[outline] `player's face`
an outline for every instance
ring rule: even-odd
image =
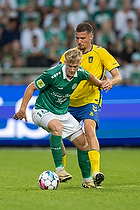
[[[80,65],[80,62],[77,62],[71,63],[67,61],[65,62],[66,68],[66,74],[69,79],[72,79],[77,71]]]
[[[75,35],[76,41],[78,45],[78,47],[81,51],[82,50],[83,53],[89,51],[91,48],[91,41],[93,37],[93,34],[88,34],[87,31],[83,31],[85,32],[76,32]]]

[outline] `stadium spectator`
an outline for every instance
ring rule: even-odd
[[[123,5],[123,1],[121,0],[108,0],[108,7],[114,12],[115,12],[122,9]]]
[[[66,12],[68,12],[70,8],[71,2],[73,1],[69,0],[54,0],[54,4],[53,2],[54,7],[59,7],[61,11]]]
[[[10,50],[7,50],[7,51],[3,58],[2,59],[2,67],[5,69],[9,69],[11,67],[24,67],[25,65],[25,59],[22,53],[22,49],[20,43],[20,41],[16,39],[11,43]]]
[[[140,33],[137,28],[134,27],[134,24],[133,19],[129,18],[127,21],[127,25],[124,29],[120,34],[120,38],[123,39],[125,36],[130,35],[135,41],[135,46],[138,50],[140,46]]]
[[[61,29],[60,24],[60,20],[56,17],[54,18],[53,18],[51,26],[49,26],[49,28],[45,30],[46,48],[47,47],[51,47],[52,38],[55,36],[57,36],[59,41],[59,45],[64,47],[65,49],[67,46],[67,38],[66,33],[65,31]]]
[[[132,3],[132,7],[135,11],[139,20],[140,17],[140,1],[138,0],[133,0]]]
[[[74,0],[54,0],[54,6],[61,8],[61,10],[66,12],[66,13],[70,11],[71,9],[72,11],[72,5]],[[89,5],[89,0],[79,0],[81,10],[82,9],[87,9],[88,3]]]
[[[118,38],[116,38],[115,46],[113,45],[111,45],[113,44],[109,42],[106,48],[113,57],[117,60],[120,65],[119,71],[120,69],[123,65],[122,60],[123,57],[122,52],[123,49],[121,40]]]
[[[41,13],[43,16],[44,18],[44,14],[45,15],[51,12],[52,10],[52,8],[54,4],[54,0],[37,0],[37,2],[38,8]]]
[[[46,15],[44,18],[42,25],[45,30],[49,28],[52,24],[54,18],[58,18],[60,22],[60,28],[64,30],[66,29],[67,24],[65,14],[61,11],[59,7],[53,7],[52,10],[52,12],[47,14]]]
[[[1,0],[0,3],[0,12],[4,12],[17,11],[18,7],[18,5],[17,0],[7,0],[9,1],[5,0]]]
[[[60,21],[56,16],[52,21],[52,25],[47,29],[45,31],[46,45],[45,49],[45,53],[47,57],[48,62],[47,65],[48,67],[53,65],[57,62],[58,62],[62,54],[66,51],[67,47],[67,37],[65,31],[61,29],[60,25]]]
[[[35,0],[17,0],[18,6],[18,10],[20,14],[21,14],[21,13],[26,11],[28,7],[30,2]]]
[[[76,25],[84,21],[88,21],[89,17],[87,11],[85,9],[81,9],[80,4],[81,3],[77,0],[74,0],[72,3],[72,8],[70,12],[68,12],[67,17],[67,19],[68,27],[73,30],[75,29]]]
[[[101,23],[101,29],[98,31],[96,33],[95,41],[97,45],[101,45],[103,47],[107,48],[109,43],[112,45],[112,48],[117,46],[115,46],[116,42],[116,35],[113,29],[111,20],[107,20],[109,21],[103,21],[105,22]]]
[[[10,50],[6,50],[6,52],[2,58],[1,60],[1,64],[4,69],[10,69],[8,68],[12,67],[13,63],[13,59],[11,54],[11,50],[9,51]]]
[[[72,3],[72,9],[69,13],[68,11],[67,17],[67,21],[68,25],[66,32],[67,32],[68,42],[68,47],[72,47],[75,46],[76,42],[75,44],[74,34],[74,30],[77,24],[78,24],[84,21],[88,21],[89,17],[87,11],[85,9],[81,9],[80,6],[80,2],[76,0],[74,0]]]
[[[3,57],[2,62],[2,66],[5,70],[5,73],[7,69],[10,69],[12,67],[16,68],[18,70],[23,67],[25,67],[26,63],[25,57],[23,56],[22,51],[22,49],[19,40],[14,40],[11,45],[11,47],[10,51],[7,51],[7,54]],[[15,72],[11,70],[11,72],[9,75],[8,73],[6,74],[4,74],[3,80],[3,84],[28,84],[30,80],[30,78],[29,74],[22,73],[21,75],[20,71],[18,71]]]
[[[135,41],[133,37],[134,36],[132,36],[128,34],[128,35],[125,36],[122,43],[123,45],[122,56],[123,54],[122,58],[122,62],[124,66],[132,62],[131,59],[132,54],[136,51],[137,51],[135,45]]]
[[[47,66],[49,67],[58,63],[60,58],[62,55],[66,50],[63,45],[60,45],[59,39],[57,35],[55,37],[54,35],[51,39],[51,41],[49,47],[46,47],[45,50],[45,54],[47,58]]]
[[[117,35],[119,36],[124,30],[126,26],[127,28],[127,21],[128,19],[132,19],[134,24],[134,26],[135,30],[138,26],[138,21],[136,13],[132,10],[131,1],[129,0],[124,0],[123,2],[123,6],[122,10],[118,10],[115,12],[114,21],[114,27]]]
[[[91,22],[93,26],[95,35],[97,33],[95,32],[101,29],[101,25],[102,23],[110,20],[112,23],[113,25],[113,21],[114,15],[112,11],[113,10],[108,9],[107,5],[107,1],[105,0],[99,0],[98,2],[99,10],[92,14],[94,15],[91,15]]]
[[[17,57],[17,56],[22,54],[22,48],[20,44],[20,40],[17,39],[13,41],[11,47],[11,52],[10,52],[13,58]]]
[[[1,42],[0,42],[2,50],[2,59],[7,53],[8,51],[8,54],[10,50],[11,52],[11,45],[14,40],[19,40],[20,38],[19,24],[18,19],[17,17],[12,17],[10,16],[7,24],[2,33],[1,38]]]
[[[44,50],[44,48],[41,48],[39,45],[39,37],[37,35],[33,34],[32,38],[31,42],[32,40],[31,44],[32,44],[30,48],[26,49],[28,50],[24,52],[24,57],[25,55],[27,59],[25,60],[27,61],[26,65],[29,67],[37,67],[46,66],[46,62],[45,59],[46,61]]]
[[[92,15],[99,10],[99,8],[98,1],[96,0],[86,0],[86,7],[89,15]]]
[[[33,35],[36,35],[38,38],[38,46],[41,50],[42,49],[44,48],[46,43],[45,38],[44,30],[41,27],[37,26],[35,21],[34,18],[30,17],[28,20],[28,27],[24,29],[21,30],[21,35],[20,40],[22,48],[24,52],[31,48],[32,46],[32,39]]]
[[[33,2],[30,2],[26,10],[21,13],[20,17],[20,21],[21,27],[22,29],[27,27],[28,25],[28,20],[30,17],[34,19],[36,23],[37,26],[40,26],[41,20],[40,13],[41,12],[37,11],[35,2],[31,1]]]
[[[132,64],[127,65],[124,70],[124,76],[125,84],[130,85],[140,85],[140,53],[138,52],[134,52],[131,57],[132,62],[130,63]]]

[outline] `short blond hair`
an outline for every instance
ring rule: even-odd
[[[71,49],[69,49],[65,54],[65,61],[72,63],[76,62],[80,62],[82,59],[82,53],[79,49],[73,48]]]

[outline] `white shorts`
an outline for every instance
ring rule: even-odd
[[[76,137],[80,136],[83,132],[82,130],[82,126],[79,123],[69,112],[63,115],[57,115],[50,112],[46,110],[41,109],[37,109],[33,108],[32,113],[32,119],[34,123],[38,126],[43,128],[44,129],[48,132],[51,132],[49,128],[48,127],[48,123],[53,119],[58,119],[61,123],[62,121],[63,127],[62,138],[66,138],[71,141],[73,141]]]

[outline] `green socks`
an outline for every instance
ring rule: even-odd
[[[50,145],[52,153],[52,154],[56,168],[59,167],[63,167],[62,160],[62,147],[63,149],[62,144],[62,136],[51,135],[53,136],[51,136]],[[91,177],[91,166],[88,154],[88,151],[81,151],[78,149],[77,148],[77,153],[79,166],[81,170],[82,176],[83,178],[87,178]]]
[[[77,153],[79,166],[81,170],[82,174],[83,179],[84,178],[88,178],[91,177],[91,166],[88,154],[88,151],[82,151],[78,149],[77,148]]]
[[[63,166],[62,163],[62,136],[51,135],[53,136],[51,136],[50,145],[54,161],[56,168],[59,167]]]

